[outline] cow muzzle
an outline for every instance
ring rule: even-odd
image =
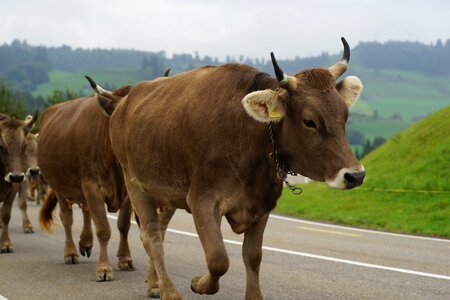
[[[340,170],[333,180],[328,180],[327,178],[326,182],[327,186],[331,188],[342,189],[351,189],[361,185],[364,181],[365,175],[366,173],[364,167],[361,165],[360,169],[355,170],[355,169],[344,168]]]
[[[26,174],[28,176],[36,176],[41,174],[40,168],[38,167],[31,167],[33,168],[28,168]]]
[[[11,183],[19,183],[25,181],[26,178],[24,173],[13,173],[9,172],[4,178],[6,182]]]
[[[344,176],[346,187],[346,189],[351,189],[360,185],[363,183],[365,176],[365,171],[358,171],[360,172],[345,173]]]

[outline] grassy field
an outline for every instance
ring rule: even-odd
[[[405,129],[414,123],[413,118],[418,117],[424,117],[450,104],[450,77],[435,77],[417,73],[395,70],[382,70],[378,72],[374,70],[351,65],[349,73],[360,77],[364,85],[364,89],[360,100],[350,112],[372,116],[376,110],[379,116],[378,121],[371,118],[360,118],[356,117],[351,114],[348,126],[353,129],[361,131],[368,139],[372,140],[376,136],[380,136],[388,138]],[[394,120],[390,118],[393,114],[397,114],[401,116],[402,120]]]
[[[367,170],[367,181],[365,186],[367,188],[435,190],[442,191],[450,191],[450,106],[448,106],[397,135],[379,148],[368,155],[363,162]]]
[[[395,120],[387,118],[379,118],[378,120],[374,120],[368,117],[363,118],[359,117],[350,117],[348,122],[347,127],[352,129],[357,130],[363,133],[366,139],[373,140],[377,136],[381,136],[386,138],[390,138],[399,132],[405,129],[411,125],[412,123],[401,120]]]
[[[450,105],[404,131],[368,155],[363,161],[367,174],[365,182],[363,186],[354,190],[346,191],[333,190],[320,183],[303,184],[304,193],[300,196],[294,196],[286,189],[279,201],[276,210],[281,213],[299,216],[304,218],[385,230],[445,237],[450,239]]]
[[[303,193],[299,196],[293,195],[289,190],[285,189],[277,205],[276,212],[301,217],[307,219],[316,220],[360,227],[406,233],[444,237],[450,238],[450,192],[443,194],[408,192],[375,191],[363,188],[347,191],[333,190],[328,188],[322,183],[311,183],[302,185]]]
[[[84,76],[87,75],[91,76],[96,82],[103,86],[105,82],[116,87],[119,87],[124,85],[133,84],[141,80],[142,73],[138,70],[132,69],[107,69],[105,70],[73,73],[57,70],[50,71],[50,81],[51,82],[39,85],[37,89],[33,92],[33,96],[41,96],[45,97],[52,94],[53,91],[58,89],[61,90],[69,89],[77,92],[81,91],[87,94],[91,93],[91,89],[87,81]]]

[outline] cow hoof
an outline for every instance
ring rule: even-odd
[[[164,292],[166,293],[161,293],[161,297],[159,297],[163,300],[182,300],[182,298],[178,292]]]
[[[212,281],[206,282],[205,281],[207,280],[202,280],[203,276],[197,276],[192,279],[191,286],[191,290],[196,293],[203,295],[204,294],[209,294],[209,295],[217,293],[219,289],[219,285],[218,281],[210,282]]]
[[[11,246],[2,246],[0,249],[0,253],[13,253],[14,251],[13,247]]]
[[[87,256],[89,258],[91,254],[92,245],[84,246],[79,245],[79,250],[81,255],[83,256]]]
[[[113,273],[112,271],[104,270],[102,271],[97,271],[96,274],[96,280],[97,282],[112,281],[113,279]]]
[[[160,292],[159,288],[149,288],[147,292],[149,297],[152,298],[160,298]]]
[[[127,260],[129,261],[119,261],[118,266],[118,268],[122,271],[134,271],[135,269],[134,265],[133,264],[132,260]]]
[[[28,227],[24,227],[23,229],[24,233],[34,233],[32,226]]]
[[[70,255],[65,257],[65,263],[70,265],[73,264],[77,264],[79,263],[78,256],[76,255]]]

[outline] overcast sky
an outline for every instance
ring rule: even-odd
[[[223,59],[227,54],[232,56],[267,57],[270,51],[274,51],[280,59],[317,55],[322,52],[337,53],[341,51],[340,37],[344,35],[352,47],[363,41],[409,40],[433,43],[439,38],[444,41],[450,37],[450,1],[442,0],[336,0],[297,1],[291,0],[273,1],[263,0],[121,0],[79,0],[75,1],[53,0],[0,0],[0,43],[9,43],[15,38],[27,40],[29,44],[36,45],[58,46],[65,44],[73,47],[94,48],[129,48],[152,51],[165,50],[169,57],[173,53],[193,53],[197,50],[201,56],[208,55]]]

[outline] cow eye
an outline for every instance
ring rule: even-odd
[[[313,120],[308,119],[304,119],[303,122],[305,126],[309,128],[313,128],[316,129],[317,127],[317,126]]]

